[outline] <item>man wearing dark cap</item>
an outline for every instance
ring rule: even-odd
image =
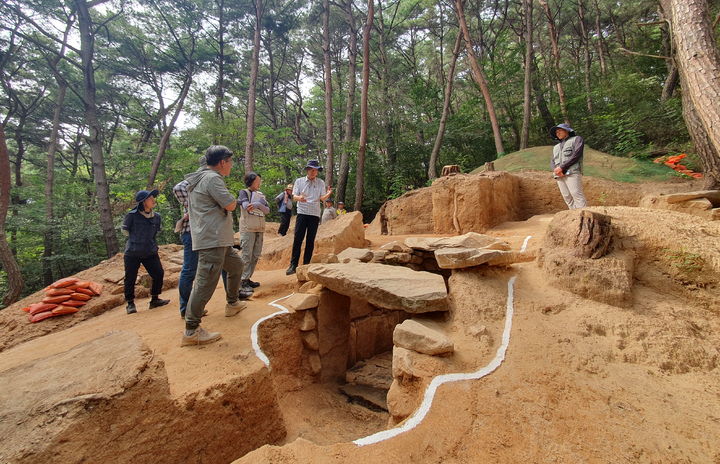
[[[126,310],[127,314],[133,314],[137,312],[134,301],[135,295],[135,284],[140,265],[143,265],[152,279],[150,309],[168,304],[169,300],[159,298],[163,285],[164,271],[158,253],[158,246],[156,237],[161,228],[161,216],[153,210],[157,203],[158,190],[141,190],[135,194],[135,207],[127,213],[123,221],[122,230],[128,237],[124,254],[125,275],[124,280],[124,291],[127,304]]]
[[[332,188],[326,188],[324,181],[316,176],[323,169],[317,160],[310,160],[305,167],[306,176],[296,179],[293,188],[293,200],[296,201],[297,211],[291,262],[285,274],[290,275],[295,273],[298,265],[303,241],[307,233],[307,236],[303,258],[303,265],[311,262],[315,238],[321,215],[321,203],[332,195]]]
[[[221,334],[206,331],[200,325],[206,305],[214,293],[222,270],[227,271],[226,301],[225,316],[230,317],[235,315],[246,307],[246,303],[239,300],[238,295],[243,267],[241,257],[234,248],[233,225],[231,212],[236,208],[237,203],[235,198],[229,191],[223,178],[229,175],[233,165],[232,152],[226,146],[212,146],[205,150],[207,169],[202,169],[188,175],[189,209],[193,250],[198,252],[198,263],[196,275],[185,316],[186,328],[182,338],[181,346],[206,344],[214,342],[221,338]]]
[[[550,136],[559,142],[553,149],[553,153],[551,161],[551,168],[563,198],[569,209],[583,208],[587,205],[582,186],[582,170],[584,146],[583,138],[577,135],[570,125],[564,123],[550,128]]]

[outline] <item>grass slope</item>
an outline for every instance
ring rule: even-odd
[[[595,150],[586,146],[584,153],[583,173],[587,176],[597,177],[616,181],[625,182],[664,181],[676,176],[675,172],[663,165],[659,165],[652,162],[614,156]],[[508,154],[494,161],[495,169],[507,171],[534,170],[549,171],[549,165],[553,146],[539,146],[529,148]],[[476,174],[484,169],[480,167],[471,172]]]

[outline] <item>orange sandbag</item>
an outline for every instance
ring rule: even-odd
[[[30,308],[29,306],[27,307],[23,307],[22,310],[26,312],[29,312]]]
[[[80,308],[71,306],[61,305],[52,310],[53,315],[58,315],[71,314],[76,312],[80,310]]]
[[[78,307],[80,307],[86,304],[86,301],[81,301],[73,299],[71,299],[63,302],[62,301],[62,305]]]
[[[96,295],[95,294],[92,290],[91,290],[88,288],[78,288],[74,290],[76,293],[80,293],[91,297]]]
[[[71,294],[71,298],[72,300],[83,301],[87,301],[91,299],[92,297],[86,294],[82,293],[73,293]]]
[[[63,295],[59,296],[56,296],[43,298],[42,302],[45,303],[51,303],[58,304],[66,301],[70,299],[70,295]]]
[[[101,284],[94,282],[90,282],[90,284],[89,289],[93,291],[94,294],[98,296],[102,293],[103,287]]]
[[[46,290],[46,295],[50,297],[56,296],[69,295],[73,293],[73,290],[72,290],[68,288],[52,288],[47,291]]]
[[[28,314],[33,315],[42,312],[51,310],[58,306],[57,304],[45,303],[35,303],[28,306]]]
[[[83,281],[79,280],[71,286],[68,288],[73,288],[71,289],[75,290],[79,288],[89,288],[90,284],[90,282],[88,281]]]
[[[29,321],[35,323],[33,322],[38,322],[48,318],[55,316],[54,315],[52,311],[45,311],[33,315],[29,315]]]
[[[49,286],[52,288],[63,288],[77,283],[79,279],[72,277],[69,277],[58,280]]]

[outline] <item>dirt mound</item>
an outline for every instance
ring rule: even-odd
[[[4,388],[0,394],[0,444],[2,461],[23,463],[110,462],[154,463],[165,462],[227,462],[264,443],[276,443],[284,437],[285,432],[274,395],[268,372],[259,368],[249,378],[189,395],[178,401],[171,399],[164,367],[137,335],[130,332],[115,332],[77,346],[65,352],[27,363],[0,373]]]
[[[347,248],[356,247],[365,247],[365,232],[362,221],[362,214],[357,211],[340,216],[333,220],[319,226],[315,242],[314,255],[319,255],[325,253],[338,253]],[[266,228],[266,236],[261,257],[258,262],[257,269],[277,269],[286,268],[290,262],[293,242],[292,232],[283,237],[268,237]]]
[[[66,316],[50,318],[37,323],[30,323],[25,312],[21,308],[40,301],[46,294],[41,290],[11,305],[0,312],[0,331],[3,335],[0,339],[0,353],[16,345],[43,335],[63,330],[118,306],[124,303],[123,286],[124,266],[122,253],[72,276],[82,280],[88,280],[102,284],[104,288],[101,295],[93,298],[76,313]],[[177,287],[182,263],[182,245],[165,245],[160,247],[159,254],[165,271],[163,291]],[[149,282],[147,274],[142,267],[137,280],[143,283],[135,287],[136,298],[144,298],[149,296]]]

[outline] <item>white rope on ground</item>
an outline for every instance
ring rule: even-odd
[[[504,360],[509,341],[514,311],[514,283],[517,276],[512,276],[508,282],[508,292],[505,323],[501,344],[494,358],[489,364],[475,372],[467,373],[454,373],[435,376],[426,390],[422,403],[412,416],[397,427],[379,432],[353,441],[357,446],[364,446],[384,441],[411,430],[421,423],[429,411],[438,387],[443,384],[463,380],[476,380],[486,376],[498,368]]]
[[[524,241],[522,246],[520,250],[520,252],[525,252],[527,248],[528,243],[532,236],[527,236]]]
[[[454,373],[435,376],[426,390],[421,405],[410,418],[406,419],[402,424],[394,428],[381,431],[376,433],[353,441],[357,446],[364,446],[384,441],[411,430],[421,423],[429,411],[438,387],[444,384],[457,381],[481,379],[496,370],[503,363],[509,343],[514,311],[514,286],[516,275],[509,279],[507,286],[508,296],[507,295],[505,322],[501,343],[493,360],[483,368],[471,373]],[[257,357],[270,369],[269,359],[260,348],[258,341],[258,327],[263,322],[281,314],[288,313],[288,309],[277,303],[288,298],[295,293],[274,300],[268,304],[281,310],[257,320],[251,330],[252,345]],[[524,252],[532,236],[526,236],[520,251]]]
[[[265,321],[282,314],[289,313],[289,310],[283,306],[277,303],[292,296],[294,293],[277,299],[268,304],[281,310],[264,317],[256,321],[251,328],[251,338],[252,346],[257,357],[264,363],[266,367],[270,368],[270,363],[269,359],[262,350],[259,345],[258,334],[259,325]]]

